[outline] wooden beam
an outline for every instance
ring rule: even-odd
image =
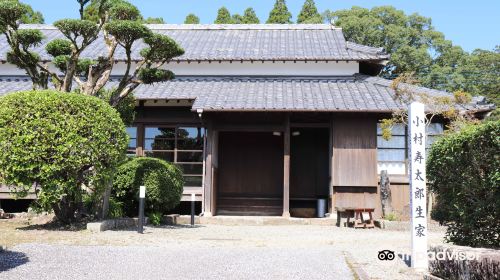
[[[145,129],[143,124],[137,124],[136,126],[137,132],[136,130],[137,135],[136,144],[136,156],[140,157],[143,156],[144,156],[144,141]]]
[[[279,132],[283,130],[283,125],[277,124],[279,125],[265,124],[219,124],[214,127],[218,130],[216,131],[231,132],[233,131],[238,132],[268,132],[266,131],[272,132],[276,131]]]
[[[285,123],[284,128],[284,174],[283,183],[284,187],[283,192],[283,217],[290,217],[289,205],[290,199],[290,119],[289,115],[286,115]]]
[[[333,146],[333,136],[334,124],[333,117],[332,115],[330,120],[329,127],[329,194],[331,199],[329,203],[329,212],[331,216],[331,217],[335,217],[333,215],[335,208],[335,190],[333,186],[333,153],[334,155]]]
[[[205,173],[203,185],[203,211],[205,216],[211,216],[215,213],[212,213],[212,194],[213,196],[212,179],[213,170],[212,161],[213,139],[214,132],[213,134],[213,129],[212,122],[208,120],[206,128],[206,144],[205,159],[204,157],[205,165]]]
[[[328,128],[330,127],[330,123],[301,123],[295,122],[297,123],[292,123],[289,125],[293,128],[295,127],[302,128]]]

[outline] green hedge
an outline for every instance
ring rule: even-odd
[[[26,196],[35,182],[40,186],[37,203],[45,210],[53,209],[58,219],[64,222],[70,222],[75,219],[75,212],[82,202],[82,185],[99,192],[98,183],[124,159],[128,140],[124,125],[119,115],[110,105],[95,97],[72,93],[65,93],[51,90],[10,93],[0,99],[0,181],[7,185],[16,186],[14,189],[19,196]]]
[[[437,201],[432,213],[434,219],[448,226],[447,235],[447,240],[459,245],[499,248],[500,242],[500,121],[484,123],[480,125],[470,125],[459,132],[447,135],[434,143],[430,151],[427,169],[430,189],[437,194]]]
[[[146,186],[146,211],[149,213],[158,212],[163,213],[176,207],[180,202],[183,190],[184,181],[181,170],[175,165],[160,159],[140,157],[134,158],[119,167],[115,176],[114,183],[114,195],[118,201],[123,202],[125,214],[129,216],[136,216],[138,212],[138,204],[139,186],[143,185]]]

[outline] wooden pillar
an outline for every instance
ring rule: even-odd
[[[290,195],[290,190],[289,192],[290,186],[290,119],[289,115],[286,115],[285,123],[284,128],[284,176],[283,183],[284,187],[283,192],[283,217],[290,217],[289,205],[290,201],[289,199]]]
[[[136,125],[137,130],[136,149],[136,156],[140,157],[143,156],[144,156],[144,145],[145,129],[144,124],[141,123]]]
[[[336,213],[335,204],[335,192],[334,179],[333,181],[335,171],[334,168],[334,144],[333,146],[334,140],[334,120],[333,115],[330,120],[330,141],[329,145],[330,159],[330,163],[329,161],[330,167],[330,181],[329,179],[330,195],[331,199],[330,204],[330,214],[332,218],[335,211]]]
[[[213,138],[214,134],[213,129],[212,122],[208,121],[206,128],[206,144],[205,159],[204,157],[205,165],[205,173],[203,185],[203,208],[204,216],[213,216],[212,209],[212,194],[213,196],[212,179],[213,169],[212,162]]]

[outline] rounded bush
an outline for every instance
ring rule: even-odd
[[[500,148],[500,120],[466,127],[462,131],[445,136],[432,145],[428,160],[427,169],[430,189],[437,194],[437,201],[432,213],[433,218],[448,226],[447,235],[448,240],[459,245],[478,247],[489,247],[500,248]]]
[[[143,184],[146,188],[146,203],[145,207],[149,213],[158,212],[164,213],[176,207],[180,202],[183,190],[184,181],[181,170],[175,165],[160,159],[152,158],[138,157],[130,160],[119,167],[115,176],[114,183],[114,195],[118,200],[123,202],[125,213],[130,216],[137,215],[138,205],[139,187]]]
[[[12,93],[0,98],[0,159],[0,181],[7,185],[15,186],[20,196],[25,195],[35,183],[39,188],[39,201],[46,210],[53,208],[57,217],[64,222],[70,222],[74,217],[75,212],[82,200],[82,186],[92,188],[124,159],[128,140],[124,125],[118,113],[109,105],[98,98],[74,93],[65,93],[52,90],[30,91]]]

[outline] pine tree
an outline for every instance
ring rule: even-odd
[[[286,5],[286,1],[284,0],[276,0],[273,10],[271,11],[268,19],[266,23],[271,24],[288,24],[292,23],[291,19],[292,15],[289,11]]]
[[[244,19],[243,16],[242,16],[239,14],[233,14],[232,17],[232,22],[230,23],[235,24],[243,24],[244,22],[243,23]]]
[[[319,24],[323,22],[322,17],[319,13],[316,7],[314,0],[306,0],[298,17],[297,22],[297,23],[302,24]]]
[[[253,8],[247,8],[244,13],[243,18],[243,22],[241,23],[248,24],[259,24],[260,22],[260,21],[255,12]]]
[[[185,20],[184,23],[187,24],[199,24],[200,22],[200,21],[199,17],[192,13],[191,13],[187,15]]]
[[[232,24],[233,22],[230,13],[227,8],[223,7],[221,7],[218,11],[218,15],[214,23],[217,24]]]

